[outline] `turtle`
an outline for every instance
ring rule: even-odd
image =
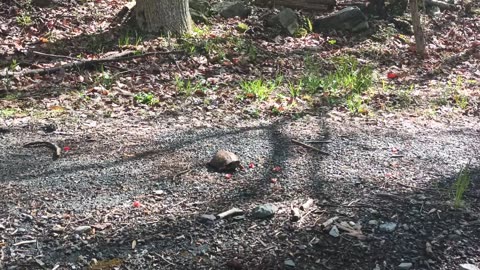
[[[240,161],[237,155],[231,152],[224,150],[220,150],[216,152],[216,153],[213,157],[208,164],[208,166],[212,167],[215,171],[222,172],[235,171],[236,168],[240,166]]]

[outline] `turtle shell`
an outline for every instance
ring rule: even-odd
[[[231,152],[224,150],[219,150],[213,157],[208,164],[211,167],[215,170],[220,172],[229,171],[233,171],[240,165],[240,161],[237,155]]]

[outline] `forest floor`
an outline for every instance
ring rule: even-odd
[[[310,34],[295,39],[263,27],[263,16],[270,11],[256,8],[253,15],[245,20],[213,18],[212,26],[198,26],[193,35],[180,38],[143,36],[128,28],[110,27],[113,18],[125,1],[97,1],[80,4],[60,3],[51,8],[26,7],[16,2],[0,4],[0,67],[12,72],[51,67],[80,59],[96,59],[132,49],[137,55],[158,50],[158,54],[51,73],[1,78],[0,94],[0,269],[399,269],[460,269],[462,264],[480,267],[480,118],[478,16],[468,16],[459,11],[445,11],[436,18],[425,17],[430,54],[420,62],[412,51],[412,36],[400,33],[385,21],[373,20],[371,29],[362,34]],[[216,173],[205,165],[220,148],[237,153],[243,166],[234,173]],[[347,85],[326,84],[329,78],[340,79],[347,75],[369,86],[364,92],[356,93]],[[49,141],[61,147],[61,157],[53,160],[49,149],[22,147],[36,141]],[[313,206],[300,212],[300,220],[292,220],[291,209],[300,205],[313,198]],[[254,208],[266,204],[274,212],[269,218],[257,218]],[[244,212],[220,219],[217,215],[235,207]],[[325,151],[328,155],[291,141],[295,139]],[[247,24],[252,31],[238,32],[239,21]],[[321,89],[308,89],[315,80],[322,81]]]

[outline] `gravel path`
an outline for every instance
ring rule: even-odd
[[[0,248],[0,269],[115,269],[263,269],[395,269],[402,263],[409,269],[456,269],[463,263],[480,264],[480,219],[478,201],[480,197],[480,126],[477,119],[461,118],[450,123],[397,117],[372,121],[344,119],[341,115],[331,114],[325,118],[308,116],[298,120],[253,120],[231,123],[193,122],[186,118],[150,121],[115,119],[91,121],[79,126],[59,124],[56,134],[42,132],[40,123],[16,125],[0,133]],[[210,171],[205,165],[219,148],[237,153],[244,167],[229,179],[225,174]],[[471,183],[465,197],[465,208],[453,209],[451,188],[461,168],[469,162]],[[21,148],[24,143],[47,140],[71,149],[54,162],[46,149]],[[259,219],[252,216],[252,208],[270,202],[279,209],[272,218]],[[304,202],[311,197],[315,203],[298,222],[291,221],[290,207]],[[201,214],[218,214],[233,207],[244,209],[245,215],[210,221]],[[291,140],[328,140],[329,143],[314,145],[331,154],[326,156],[291,142]],[[335,216],[339,235],[329,235],[332,226],[323,227],[322,223]],[[140,202],[141,207],[133,207],[134,200]]]

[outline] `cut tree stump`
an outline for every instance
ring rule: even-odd
[[[327,10],[331,8],[336,5],[336,0],[255,0],[255,4],[260,6],[275,7],[281,7],[279,6],[288,7],[294,9],[317,10]]]

